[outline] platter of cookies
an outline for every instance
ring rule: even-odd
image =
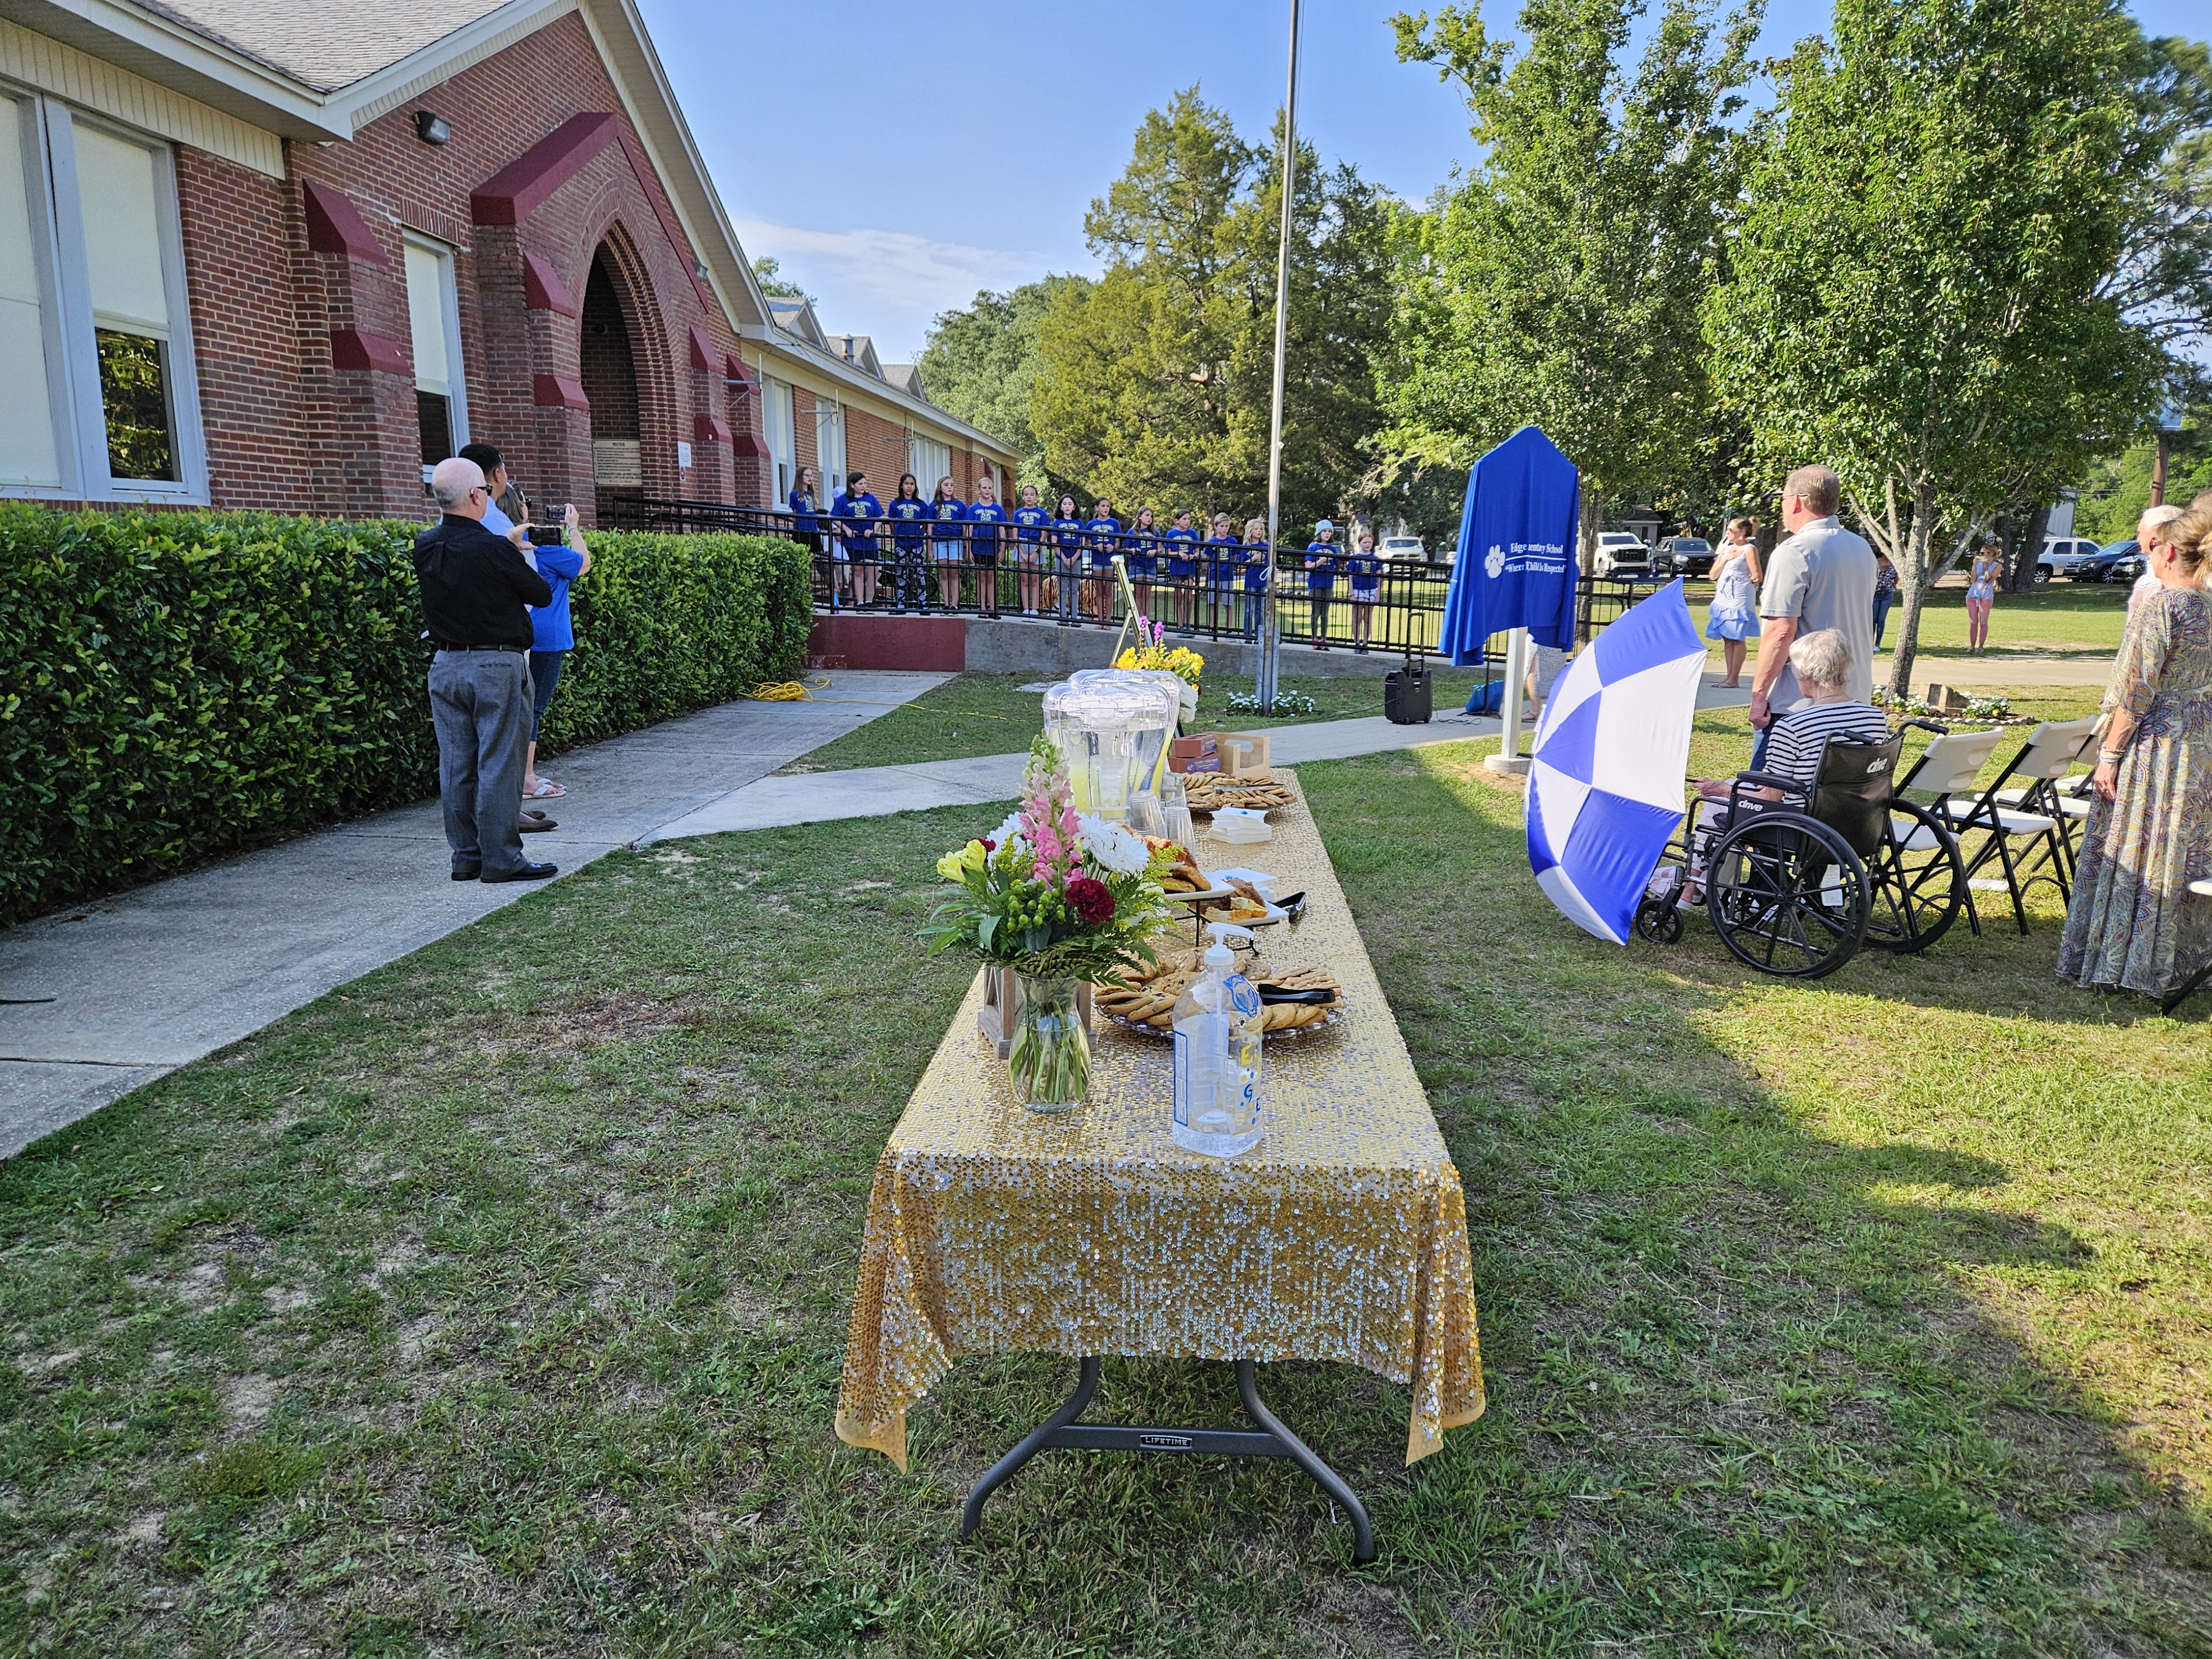
[[[1230,890],[1201,870],[1187,848],[1174,841],[1146,834],[1142,838],[1149,852],[1156,854],[1165,850],[1172,855],[1174,862],[1161,879],[1162,890],[1170,898],[1181,901],[1227,896]]]
[[[1265,811],[1291,805],[1296,796],[1270,772],[1236,775],[1203,774],[1186,775],[1186,799],[1191,811],[1211,811],[1224,807],[1243,807]]]
[[[1240,963],[1238,970],[1252,980],[1262,1000],[1262,1030],[1268,1035],[1296,1036],[1328,1029],[1342,1022],[1344,1011],[1342,987],[1326,969],[1310,966],[1273,968],[1255,954]],[[1150,1036],[1170,1036],[1175,1005],[1201,970],[1198,951],[1168,949],[1151,968],[1127,970],[1123,986],[1096,988],[1093,999],[1099,1011],[1115,1023]],[[1277,1000],[1293,997],[1322,1000]]]

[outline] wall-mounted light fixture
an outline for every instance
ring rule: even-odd
[[[428,110],[417,110],[412,117],[419,140],[433,145],[443,145],[449,142],[452,136],[452,129],[449,121]]]

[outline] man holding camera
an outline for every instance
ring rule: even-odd
[[[477,462],[457,455],[436,465],[430,483],[443,516],[417,537],[413,556],[428,631],[438,647],[427,679],[440,755],[441,796],[454,880],[542,880],[558,873],[555,864],[532,862],[523,854],[520,819],[532,698],[528,659],[534,635],[528,607],[550,605],[551,586],[524,555],[527,532],[517,526],[501,538],[483,526],[492,492]]]

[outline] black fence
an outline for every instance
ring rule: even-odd
[[[1119,630],[1127,616],[1131,592],[1141,613],[1176,640],[1257,641],[1267,586],[1275,587],[1277,622],[1284,647],[1436,658],[1452,567],[1449,562],[1279,549],[1171,540],[1165,532],[947,524],[944,536],[927,520],[903,534],[883,519],[867,521],[873,535],[858,534],[855,522],[822,514],[803,529],[790,513],[707,502],[619,496],[611,502],[612,527],[676,532],[719,532],[791,538],[815,549],[815,602],[819,611],[1042,618],[1068,626]],[[1601,577],[1580,583],[1577,604],[1593,635],[1651,591],[1656,583]],[[1110,562],[1117,553],[1125,560],[1130,592],[1124,592]],[[1503,662],[1503,635],[1492,640],[1486,666]]]

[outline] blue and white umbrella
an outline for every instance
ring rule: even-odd
[[[1603,629],[1561,675],[1544,710],[1530,764],[1525,805],[1528,856],[1540,885],[1564,915],[1593,935],[1623,944],[1655,866],[1683,817],[1686,763],[1698,688],[1707,659],[1677,579]]]

